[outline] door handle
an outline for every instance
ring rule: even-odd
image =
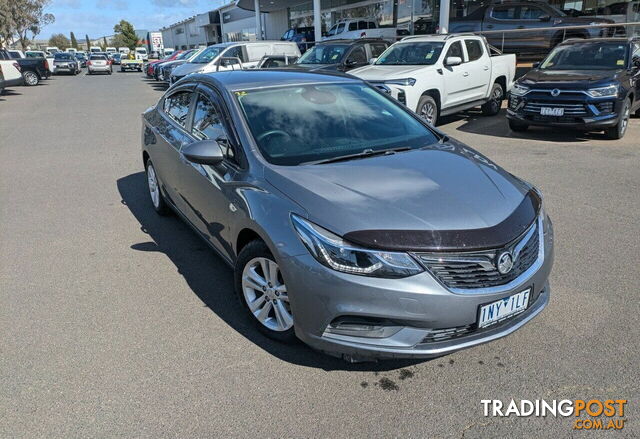
[[[490,69],[489,68],[488,66],[484,66],[484,68],[482,68],[486,71]]]
[[[520,26],[518,26],[517,29],[523,29],[526,27],[522,25]]]
[[[493,27],[493,25],[489,24],[485,26],[487,27],[485,28],[492,29]]]
[[[469,76],[469,73],[468,72],[464,72],[463,75],[465,77]]]

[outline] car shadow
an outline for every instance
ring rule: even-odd
[[[515,132],[510,129],[508,123],[506,116],[506,109],[503,108],[497,116],[483,116],[480,110],[471,110],[448,116],[443,116],[438,122],[438,127],[441,128],[445,125],[455,123],[464,122],[455,128],[456,130],[467,133],[496,137],[519,139],[536,140],[547,142],[560,142],[567,143],[586,142],[596,140],[606,140],[606,136],[601,132],[588,132],[563,128],[542,127],[530,126],[529,129],[523,132]]]
[[[0,94],[0,95],[5,96],[9,96],[22,95],[22,93],[17,92],[12,89],[7,89],[5,88]]]
[[[135,251],[156,252],[164,253],[176,267],[177,271],[185,280],[195,295],[212,311],[233,329],[270,354],[289,363],[326,370],[369,371],[388,371],[413,365],[427,360],[388,360],[377,362],[352,363],[317,352],[301,342],[290,345],[274,341],[261,334],[253,325],[234,292],[233,270],[206,245],[190,228],[175,215],[163,217],[156,214],[149,199],[144,172],[138,172],[117,180],[117,187],[122,199],[121,203],[126,206],[139,223],[143,232],[149,235],[150,240],[132,244],[130,248]]]

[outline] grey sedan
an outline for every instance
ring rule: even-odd
[[[174,211],[235,270],[235,291],[256,327],[270,337],[289,343],[297,338],[322,351],[354,361],[378,358],[434,357],[506,336],[524,325],[545,308],[551,294],[548,278],[553,262],[553,230],[538,189],[512,175],[476,151],[440,133],[403,106],[361,80],[345,76],[292,71],[256,70],[190,75],[170,88],[157,104],[142,115],[142,154],[152,206],[160,215]]]

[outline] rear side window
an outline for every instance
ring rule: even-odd
[[[386,50],[387,46],[387,45],[380,43],[374,43],[376,44],[371,44],[371,49],[372,57],[378,57]]]
[[[508,7],[510,6],[503,6],[499,7],[494,7],[491,13],[491,17],[495,19],[506,20],[511,20],[519,18],[517,15],[517,8],[514,6]]]
[[[465,44],[470,62],[478,59],[482,57],[483,53],[483,49],[482,45],[479,40],[473,40],[467,39],[469,40],[465,40]]]
[[[349,25],[348,29],[349,31],[353,31],[358,30],[357,25],[359,23],[355,22],[350,22]]]
[[[190,105],[192,93],[188,91],[182,91],[174,94],[165,99],[164,104],[164,110],[167,115],[177,123],[183,127],[186,127],[186,123]]]

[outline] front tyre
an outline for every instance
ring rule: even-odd
[[[154,210],[161,216],[165,216],[169,214],[170,210],[164,199],[164,197],[161,192],[161,189],[158,177],[153,164],[149,159],[146,164],[146,173],[149,193]]]
[[[433,126],[435,126],[437,122],[439,114],[439,110],[438,105],[436,101],[433,97],[428,95],[424,95],[419,100],[416,113],[428,123]]]
[[[630,99],[626,99],[621,110],[618,122],[616,125],[605,130],[605,134],[608,139],[614,140],[621,139],[625,135],[628,125],[630,117],[630,110],[631,104]]]
[[[519,122],[509,119],[508,121],[509,127],[512,131],[517,132],[523,132],[527,130],[529,126],[527,124]]]
[[[294,323],[287,290],[278,265],[265,243],[259,240],[255,240],[246,245],[239,254],[236,262],[234,274],[236,292],[245,309],[249,312],[251,320],[260,332],[273,339],[287,343],[295,342]]]
[[[495,83],[492,88],[491,93],[487,102],[481,106],[482,113],[486,116],[493,116],[498,114],[501,108],[504,97],[504,92],[502,87],[499,83]]]

